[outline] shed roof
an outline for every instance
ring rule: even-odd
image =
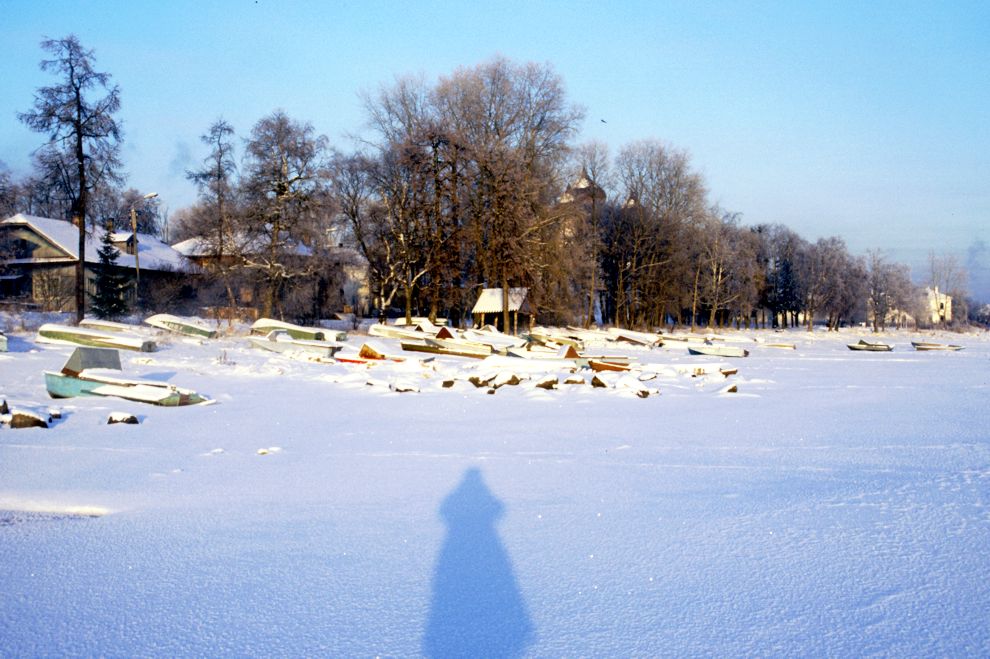
[[[480,293],[477,301],[472,310],[472,314],[493,313],[498,313],[503,311],[502,288],[484,288]],[[518,311],[529,312],[529,307],[526,301],[528,290],[526,287],[509,288],[509,311]]]

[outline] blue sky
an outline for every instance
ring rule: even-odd
[[[0,34],[6,47],[0,62],[0,158],[17,174],[25,173],[30,155],[43,139],[18,123],[15,112],[30,109],[35,89],[52,81],[38,69],[41,39],[75,33],[122,88],[125,158],[131,187],[159,193],[172,211],[192,203],[195,193],[182,174],[204,155],[197,137],[221,115],[243,136],[259,118],[280,107],[295,119],[310,121],[340,149],[349,150],[364,121],[359,95],[404,74],[422,74],[429,80],[501,54],[514,60],[549,62],[564,79],[571,100],[588,110],[581,138],[605,141],[614,151],[636,139],[657,138],[690,152],[694,166],[705,175],[713,200],[743,215],[744,223],[783,222],[808,239],[840,234],[856,254],[878,247],[920,272],[929,250],[965,256],[974,242],[990,238],[990,2],[777,2],[729,3],[677,2],[294,2],[287,0],[212,2],[4,1]]]

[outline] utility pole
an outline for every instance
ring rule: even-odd
[[[140,278],[139,255],[139,246],[137,230],[137,211],[132,203],[130,210],[130,215],[134,248],[135,266],[135,300],[140,307]],[[147,200],[158,196],[158,193],[153,192],[144,195],[142,199]]]

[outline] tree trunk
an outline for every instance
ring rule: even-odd
[[[405,315],[406,325],[408,326],[412,324],[412,306],[413,288],[411,284],[407,284],[404,288],[404,295]]]
[[[503,267],[501,280],[502,294],[502,306],[503,328],[504,332],[509,333],[510,314],[509,311],[509,294],[508,281]]]
[[[75,152],[77,165],[78,189],[77,206],[75,216],[78,220],[78,260],[75,271],[76,275],[75,297],[76,301],[76,324],[80,323],[85,317],[85,292],[86,288],[85,275],[85,253],[87,190],[85,162],[85,154],[83,146],[83,130],[81,112],[81,100],[77,95],[75,131]]]

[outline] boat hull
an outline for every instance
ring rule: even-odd
[[[46,389],[51,397],[56,399],[89,396],[114,397],[166,407],[176,407],[209,402],[206,398],[194,392],[162,383],[135,380],[127,382],[118,380],[108,381],[93,379],[46,371],[45,376]]]
[[[741,358],[749,356],[749,352],[744,349],[732,346],[704,346],[706,345],[692,346],[688,345],[688,350],[690,354],[695,355],[720,357]]]
[[[963,347],[958,345],[941,344],[924,342],[912,342],[912,346],[918,351],[958,351],[963,349]]]
[[[88,329],[51,324],[45,324],[38,329],[38,338],[40,342],[68,345],[76,345],[127,350],[145,352],[152,352],[157,351],[157,344],[153,341],[138,337],[131,337]]]
[[[207,327],[185,321],[177,317],[166,314],[158,314],[148,318],[143,321],[147,324],[157,328],[200,338],[214,338],[218,335],[216,331]]]
[[[888,352],[893,350],[892,346],[885,344],[861,342],[856,344],[847,344],[847,347],[851,350],[855,351],[878,352]]]

